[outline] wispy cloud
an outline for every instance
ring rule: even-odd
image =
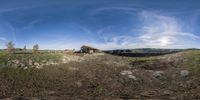
[[[4,37],[0,37],[0,48],[3,48],[4,47],[6,42],[8,42],[8,40]]]
[[[8,41],[6,38],[2,37],[0,37],[0,40],[6,42],[4,41]]]
[[[34,27],[34,25],[35,25],[43,21],[43,19],[41,18],[39,19],[32,20],[30,23],[27,23],[29,24],[22,29],[30,29]]]
[[[190,44],[195,42],[193,41],[198,41],[200,38],[200,37],[195,34],[184,29],[184,27],[183,23],[180,23],[175,17],[171,16],[167,16],[163,15],[158,12],[150,11],[143,11],[137,14],[140,15],[137,17],[141,19],[141,28],[136,31],[136,32],[140,33],[136,36],[131,35],[125,35],[105,36],[101,36],[104,42],[102,43],[94,43],[90,45],[94,45],[92,46],[98,45],[98,48],[105,49],[123,49],[142,48],[188,48],[192,46],[194,46],[194,44]],[[101,30],[100,32],[106,34],[106,32],[105,30]]]
[[[182,26],[178,21],[176,18],[170,16],[166,16],[162,15],[152,12],[151,12],[144,11],[140,13],[140,15],[143,21],[143,25],[144,25],[141,30],[140,29],[141,34],[139,37],[139,39],[143,41],[144,45],[150,47],[171,47],[175,45],[183,45],[187,43],[182,40],[185,39],[188,41],[192,41],[200,38],[196,35],[194,33],[186,32],[185,31]]]
[[[139,10],[138,8],[128,7],[119,7],[115,6],[117,7],[104,7],[98,8],[94,10],[93,10],[89,13],[94,14],[98,14],[102,12],[109,11],[123,11],[124,13],[128,13],[133,14],[131,13]]]

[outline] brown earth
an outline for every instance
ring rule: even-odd
[[[28,69],[4,68],[0,69],[0,98],[17,99],[19,100],[24,99],[48,99],[55,100],[78,99],[88,100],[99,99],[103,99],[107,100],[114,99],[181,99],[179,100],[188,99],[200,99],[200,78],[198,72],[199,72],[200,58],[200,51],[187,51],[189,52],[184,52],[162,56],[154,57],[137,58],[131,57],[124,57],[105,54],[106,55],[89,55],[81,56],[77,57],[78,61],[77,60],[73,60],[64,64],[54,65],[50,66],[46,66],[41,69]]]

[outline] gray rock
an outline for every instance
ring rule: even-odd
[[[25,64],[24,63],[20,63],[20,67],[25,67]]]
[[[69,70],[74,71],[78,71],[79,69],[75,67],[68,67]]]
[[[20,64],[20,61],[18,60],[13,61],[17,64]]]
[[[153,74],[154,77],[157,78],[162,78],[164,73],[163,71],[155,71]]]
[[[35,66],[39,66],[40,64],[36,62],[34,64]]]
[[[128,75],[128,78],[135,80],[137,80],[137,78],[136,77],[132,75]]]
[[[125,70],[120,73],[122,75],[131,75],[132,73],[132,72],[128,70]]]
[[[168,96],[174,93],[172,92],[174,91],[166,90],[162,93],[166,96]]]
[[[74,83],[78,86],[76,87],[81,87],[82,86],[82,82],[81,81],[78,81]]]
[[[33,65],[33,62],[30,58],[28,62],[29,65]]]
[[[25,70],[29,68],[26,66],[22,68]]]
[[[185,77],[189,76],[189,71],[187,70],[181,70],[180,73],[181,77]]]

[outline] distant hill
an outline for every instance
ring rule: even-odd
[[[200,50],[195,48],[183,49],[166,49],[150,48],[140,48],[138,49],[123,49],[109,50],[103,51],[106,53],[117,55],[126,56],[151,56],[162,55],[167,54],[174,53],[182,51],[191,50]]]

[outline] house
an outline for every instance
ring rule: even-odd
[[[82,54],[83,53],[89,53],[90,54],[99,52],[100,50],[93,47],[88,46],[84,45],[83,45],[80,50]]]

